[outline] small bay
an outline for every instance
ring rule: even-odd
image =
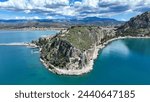
[[[142,39],[130,39],[118,40],[114,41],[105,47],[103,50],[99,51],[99,54],[97,59],[95,60],[93,69],[90,73],[82,75],[83,76],[63,76],[52,73],[46,69],[40,61],[40,54],[38,53],[33,53],[33,49],[23,46],[0,46],[0,85],[75,85],[130,85],[150,85],[150,45],[150,39],[144,39],[140,38]],[[38,39],[40,37],[58,33],[55,31],[0,31],[0,43],[28,42]]]

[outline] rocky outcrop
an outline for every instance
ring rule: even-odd
[[[110,28],[95,27],[89,26],[74,26],[65,31],[61,31],[60,33],[53,37],[47,39],[45,38],[40,38],[37,44],[39,46],[41,46],[41,58],[50,70],[59,74],[66,74],[73,75],[77,75],[80,73],[77,72],[81,72],[80,74],[87,73],[88,72],[92,69],[91,62],[92,61],[94,60],[95,52],[97,48],[97,46],[111,38],[115,36],[115,32],[114,29]],[[58,73],[56,70],[56,69],[60,71]]]
[[[146,12],[142,14],[132,18],[127,22],[123,25],[118,28],[118,33],[124,35],[134,35],[132,36],[139,35],[149,35],[150,33],[150,12]]]

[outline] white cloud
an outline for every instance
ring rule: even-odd
[[[25,16],[16,16],[15,19],[42,19],[40,17],[36,16],[27,17]]]
[[[32,11],[28,10],[24,10],[25,13],[30,13]]]
[[[62,15],[73,16],[77,15],[78,11],[77,13],[74,8],[69,6],[64,6],[66,7],[63,7],[55,9],[55,13]]]
[[[42,7],[55,5],[68,5],[69,4],[69,0],[31,0],[28,2],[34,6],[38,7]]]
[[[123,12],[127,13],[138,12],[143,12],[147,10],[150,10],[150,0],[88,0],[76,1],[73,3],[69,4],[69,0],[9,0],[5,2],[0,2],[0,9],[5,9],[17,11],[22,11],[26,13],[39,13],[43,15],[52,16],[58,15],[67,16],[76,16],[80,17],[85,16],[100,16],[98,17],[105,16],[110,16]]]
[[[81,2],[77,1],[75,3],[74,1],[74,6],[77,7],[81,6]]]
[[[46,6],[61,5],[68,5],[69,4],[69,0],[9,0],[5,2],[0,2],[0,8],[6,8],[21,9],[36,9],[45,7],[46,9]]]
[[[4,2],[0,2],[0,8],[4,8],[13,9],[23,9],[27,8],[28,4],[27,6],[28,2],[25,0],[11,0]]]
[[[36,16],[32,17],[29,19],[40,19],[40,17]]]
[[[51,16],[47,16],[46,19],[55,19]]]
[[[26,19],[26,17],[24,16],[21,17],[17,16],[16,15],[15,19]]]
[[[121,21],[127,21],[127,19],[122,18]]]
[[[92,7],[96,7],[94,8],[98,7],[98,5],[100,1],[101,0],[83,0],[82,3],[84,6]]]

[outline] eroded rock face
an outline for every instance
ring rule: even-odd
[[[55,36],[51,38],[47,39],[43,39],[45,38],[39,40],[38,45],[40,45],[42,50],[41,51],[41,59],[45,61],[47,65],[51,68],[51,65],[60,69],[71,70],[80,70],[84,68],[89,64],[92,59],[93,61],[93,55],[96,48],[96,47],[110,38],[115,36],[115,32],[114,29],[110,28],[93,27],[75,26],[77,27],[72,27],[65,31],[66,32],[61,32]]]
[[[46,44],[42,49],[41,54],[41,58],[46,61],[47,61],[47,64],[51,64],[55,66],[56,67],[62,68],[65,69],[80,69],[85,66],[86,62],[86,58],[84,57],[86,57],[81,51],[77,49],[68,42],[59,38],[55,37],[57,38],[53,38],[51,42],[50,40],[50,43]]]
[[[150,32],[150,12],[146,12],[142,14],[132,18],[122,26],[118,28],[118,32],[125,35],[135,35],[140,34],[138,35],[145,34],[149,34]]]

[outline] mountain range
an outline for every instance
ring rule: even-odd
[[[67,28],[71,26],[80,25],[88,25],[105,26],[118,26],[124,23],[123,21],[118,21],[114,19],[109,18],[105,18],[91,17],[86,17],[88,18],[78,19],[19,19],[15,20],[17,19],[5,20],[0,20],[0,29],[11,29],[28,28],[34,27],[37,28],[47,28],[51,27],[58,28]]]

